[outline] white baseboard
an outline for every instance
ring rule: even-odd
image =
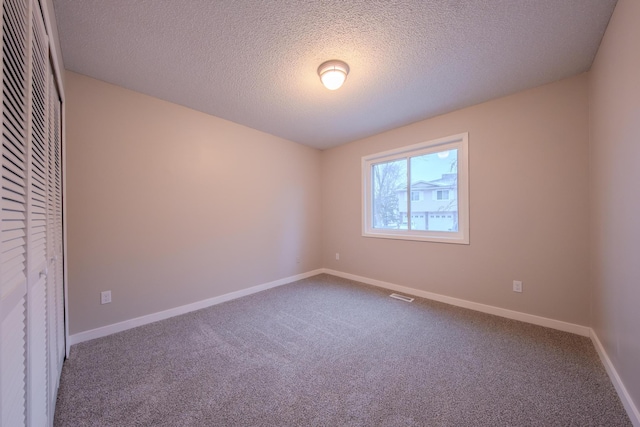
[[[386,282],[352,274],[324,268],[322,272],[328,274],[399,292],[469,309],[485,313],[520,321],[576,334],[587,337],[591,337],[591,330],[589,327],[557,320],[515,311],[456,298]]]
[[[607,353],[594,330],[591,328],[591,339],[602,362],[619,396],[632,423],[636,427],[640,427],[640,412],[633,401],[616,370]]]
[[[159,312],[71,335],[70,334],[67,346],[102,337],[147,324],[201,309],[283,285],[324,273],[395,291],[477,311],[580,335],[590,337],[611,380],[634,426],[640,427],[640,412],[635,405],[595,332],[589,327],[506,309],[434,293],[352,274],[325,268],[322,268],[256,286]]]
[[[245,289],[233,292],[181,306],[139,317],[70,335],[68,341],[69,346],[82,342],[102,337],[161,320],[198,310],[245,296],[314,276],[323,273],[322,269],[319,269],[258,285]]]
[[[576,334],[581,336],[590,337],[634,427],[640,427],[640,412],[633,401],[595,332],[589,327],[506,309],[433,293],[378,280],[339,271],[323,268],[322,272],[328,274],[403,293],[441,302],[507,318]]]
[[[69,336],[69,346],[85,341],[106,336],[111,334],[208,307],[265,290],[324,273],[403,293],[503,317],[547,327],[588,337],[592,335],[589,327],[510,310],[412,288],[378,280],[325,268],[319,269],[281,279],[219,296],[132,319],[82,332]]]

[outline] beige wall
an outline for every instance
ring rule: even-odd
[[[246,288],[321,267],[320,244],[320,152],[243,126],[73,73],[66,74],[69,318],[72,334]],[[112,304],[100,305],[99,292],[112,290]]]
[[[587,193],[587,80],[583,75],[431,119],[339,147],[321,152],[226,121],[69,72],[67,78],[68,207],[70,334],[76,333],[193,302],[322,267],[325,267],[473,301],[585,325],[589,324]],[[360,158],[366,154],[467,131],[470,138],[471,246],[365,238],[361,237]],[[103,290],[113,291],[113,304],[99,305],[99,293]],[[521,294],[511,292],[512,280],[523,280],[525,292]]]
[[[575,77],[400,128],[323,152],[322,160],[323,254],[324,267],[454,297],[584,325],[589,325],[588,250],[588,115],[586,74]],[[470,245],[461,245],[368,238],[361,237],[361,156],[463,132],[469,132],[470,216]],[[523,280],[524,291],[521,295],[512,291],[512,280]],[[340,252],[340,261],[335,260],[335,252]]]
[[[590,118],[591,210],[591,256],[593,292],[592,301],[592,325],[637,407],[640,407],[640,143],[640,2],[636,0],[619,0],[589,75]]]

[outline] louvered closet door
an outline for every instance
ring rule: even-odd
[[[28,246],[28,283],[27,314],[28,318],[27,341],[28,366],[27,375],[28,384],[27,419],[29,426],[49,426],[49,365],[47,295],[48,286],[47,279],[47,206],[48,142],[48,70],[47,41],[41,15],[38,8],[32,8],[32,32],[31,55],[32,68],[30,97],[31,103],[31,139],[29,161],[28,192],[28,220],[27,224]]]
[[[58,380],[60,376],[66,352],[65,328],[64,281],[63,261],[64,257],[63,242],[63,216],[62,165],[62,105],[60,97],[56,87],[52,80],[53,104],[52,115],[54,122],[53,132],[50,137],[53,139],[54,151],[54,189],[55,237],[55,250],[54,257],[56,280],[56,328]]]
[[[60,117],[61,103],[53,75],[49,75],[49,101],[47,155],[47,255],[48,262],[47,286],[47,298],[49,357],[49,395],[50,419],[54,415],[53,410],[57,393],[58,381],[60,375],[65,353],[64,330],[64,304],[62,266],[62,209],[61,170]]]
[[[25,334],[27,289],[26,241],[27,201],[27,110],[26,106],[27,82],[27,53],[28,9],[26,0],[2,0],[2,166],[1,175],[2,179],[0,221],[1,248],[0,253],[0,427],[24,426],[26,410],[26,338]]]
[[[2,9],[2,183],[0,221],[0,427],[39,426],[52,426],[56,394],[65,351],[63,273],[61,99],[50,68],[47,36],[38,1],[25,0],[0,0]]]

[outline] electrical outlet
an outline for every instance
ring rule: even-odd
[[[340,260],[340,254],[338,253],[337,252],[335,256],[336,260]]]
[[[101,292],[101,304],[104,304],[111,303],[112,299],[111,298],[111,291],[109,290],[110,291],[105,291]]]
[[[513,284],[513,291],[515,292],[519,292],[519,293],[523,292],[523,286],[522,281],[515,281],[514,279]]]

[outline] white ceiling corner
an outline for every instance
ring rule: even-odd
[[[205,0],[54,0],[63,60],[67,69],[185,106],[322,150],[390,129],[587,71],[590,67],[617,0],[498,0],[486,1],[434,0],[215,1]],[[328,59],[342,59],[352,68],[344,86],[335,92],[323,88],[316,72],[319,65]]]

